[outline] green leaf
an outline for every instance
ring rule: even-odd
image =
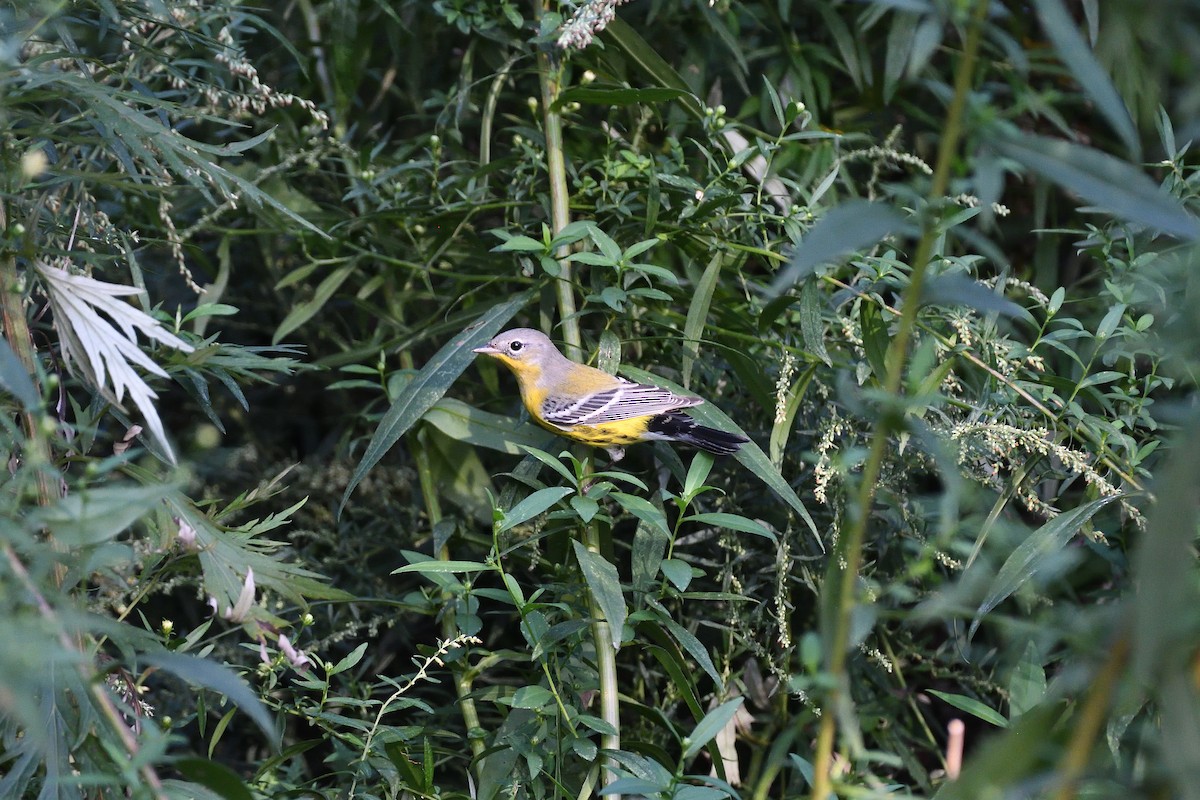
[[[53,505],[35,511],[29,515],[29,525],[35,530],[45,527],[64,545],[75,546],[95,545],[113,538],[123,532],[138,519],[154,508],[174,491],[170,485],[157,484],[148,486],[117,486],[83,490],[58,500]]]
[[[627,614],[627,608],[616,567],[601,555],[590,551],[579,542],[572,540],[575,554],[591,593],[609,626],[612,633],[612,645],[614,649],[619,649],[622,631]]]
[[[1088,201],[1124,220],[1144,225],[1184,239],[1193,240],[1200,238],[1200,223],[1186,211],[1179,201],[1153,182],[1141,169],[1098,150],[1060,140],[1023,133],[1012,132],[996,138],[993,144],[997,151]]]
[[[484,563],[464,560],[447,560],[432,559],[425,561],[421,561],[405,565],[393,570],[390,574],[404,574],[408,573],[431,574],[465,573],[493,571],[495,568]]]
[[[661,560],[660,568],[664,576],[681,592],[686,590],[692,579],[693,575],[692,568],[688,563],[681,560],[672,558]]]
[[[319,312],[341,286],[357,269],[357,264],[348,264],[337,269],[324,278],[316,289],[312,298],[293,307],[281,322],[272,336],[272,345],[277,344],[287,335],[301,326]]]
[[[20,360],[4,338],[0,336],[0,386],[16,397],[26,411],[36,411],[41,405],[41,399],[31,377]]]
[[[656,578],[671,536],[657,525],[640,520],[633,539],[631,555],[632,585],[635,592],[643,592],[648,590]]]
[[[966,696],[934,690],[928,690],[928,693],[940,698],[949,704],[982,720],[1002,728],[1008,728],[1009,721],[996,711],[976,700]]]
[[[773,542],[778,542],[775,533],[761,523],[740,515],[723,512],[698,513],[687,517],[686,521],[704,525],[713,525],[735,531],[754,534],[768,539]]]
[[[734,456],[749,472],[757,477],[780,498],[795,510],[809,528],[821,551],[825,551],[814,521],[795,491],[756,443],[751,441],[744,444]],[[740,430],[730,418],[710,403],[687,409],[690,415],[705,425],[726,430]],[[622,368],[622,373],[639,382],[652,384],[686,394],[683,388],[655,374],[639,369],[627,366]]]
[[[207,788],[226,800],[253,800],[253,796],[238,774],[224,764],[207,759],[192,757],[185,757],[173,761],[172,765],[184,778]]]
[[[737,697],[723,703],[706,714],[693,731],[685,740],[686,745],[681,758],[686,761],[696,755],[702,749],[726,727],[744,702],[745,697]]]
[[[724,258],[722,253],[716,252],[710,260],[695,288],[688,310],[684,328],[684,341],[682,367],[683,385],[689,388],[692,370],[699,353],[699,348]]]
[[[1022,307],[975,280],[959,274],[934,275],[924,286],[920,297],[924,304],[947,306],[965,306],[983,312],[995,312],[1010,318],[1028,318],[1028,314]]]
[[[621,492],[612,492],[610,496],[615,500],[628,512],[644,522],[669,535],[670,527],[663,511],[641,497]]]
[[[794,250],[790,261],[771,285],[768,296],[774,298],[791,289],[795,284],[808,278],[818,266],[836,261],[859,250],[872,246],[888,235],[906,228],[907,224],[903,216],[887,205],[861,200],[854,200],[835,207],[817,221]]]
[[[513,455],[523,454],[522,444],[537,448],[543,448],[551,444],[555,435],[531,423],[519,423],[511,417],[489,413],[473,407],[456,399],[444,397],[425,413],[423,419],[451,438],[460,441]]]
[[[228,667],[209,660],[182,653],[159,652],[143,655],[142,659],[147,663],[171,673],[189,683],[199,685],[225,696],[252,720],[257,725],[273,748],[277,748],[279,743],[273,719],[246,682]]]
[[[1046,675],[1035,645],[1031,640],[1027,645],[1021,659],[1015,666],[1008,682],[1009,702],[1009,717],[1014,720],[1041,703],[1045,697],[1047,685]]]
[[[1198,511],[1196,503],[1200,490],[1200,416],[1192,414],[1183,425],[1185,433],[1175,441],[1169,461],[1156,472],[1156,502],[1133,559],[1134,587],[1132,660],[1134,676],[1142,685],[1152,685],[1165,665],[1193,650],[1196,634],[1196,610],[1200,605],[1197,598],[1195,544]]]
[[[968,638],[972,638],[981,623],[981,618],[1010,596],[1027,581],[1038,573],[1048,556],[1062,549],[1094,514],[1118,497],[1107,495],[1059,515],[1042,526],[1028,537],[1010,554],[991,583],[984,600],[979,606],[968,632]]]
[[[696,662],[713,681],[719,690],[723,690],[724,683],[709,654],[697,637],[678,623],[656,602],[650,602],[651,607],[659,612],[659,619],[678,643]]]
[[[817,357],[828,366],[832,364],[825,345],[821,303],[822,298],[819,281],[814,275],[804,282],[801,292],[800,317],[800,326],[806,349]]]
[[[543,488],[532,493],[503,514],[501,522],[497,528],[497,532],[504,532],[541,514],[553,506],[563,498],[575,491],[573,487],[560,487]]]
[[[864,350],[873,375],[880,385],[885,384],[887,369],[887,354],[890,343],[890,333],[879,306],[872,297],[862,297],[859,307],[859,317]]]
[[[631,26],[618,16],[609,22],[602,35],[604,41],[611,41],[634,63],[661,88],[671,89],[680,92],[678,98],[684,109],[698,119],[703,118],[703,105],[692,95],[690,87],[682,77],[659,53],[659,49],[651,45]]]
[[[335,675],[346,671],[357,665],[361,660],[366,651],[368,643],[364,641],[352,651],[344,657],[330,670],[329,675]]]
[[[475,322],[441,348],[406,386],[404,391],[389,408],[368,445],[343,494],[338,509],[339,517],[351,494],[369,471],[406,432],[442,397],[449,387],[476,357],[472,350],[487,343],[532,297],[532,293],[526,290],[490,308]]]
[[[1141,161],[1141,149],[1138,133],[1125,103],[1116,90],[1104,69],[1095,57],[1071,16],[1060,0],[1035,0],[1035,5],[1043,28],[1053,43],[1061,59],[1123,142],[1132,160]]]
[[[532,709],[539,709],[553,702],[554,698],[553,694],[544,687],[533,685],[518,688],[510,700],[511,706],[515,708]]]
[[[699,493],[708,477],[715,462],[714,457],[710,454],[703,451],[698,451],[693,458],[684,481],[683,498],[688,501]]]

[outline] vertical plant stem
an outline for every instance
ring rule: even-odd
[[[538,56],[550,197],[551,229],[554,236],[570,223],[569,200],[563,144],[563,129],[561,115],[553,108],[561,90],[562,67],[552,62],[549,55],[543,52]],[[576,313],[573,283],[573,271],[571,262],[565,260],[570,251],[566,245],[556,251],[560,272],[555,285],[563,339],[567,347],[567,356],[575,360],[582,360],[581,336]]]
[[[1072,800],[1076,795],[1078,781],[1086,766],[1096,740],[1104,725],[1117,682],[1128,661],[1131,649],[1130,632],[1122,633],[1112,646],[1105,664],[1093,680],[1079,715],[1073,723],[1072,734],[1058,767],[1059,786],[1054,795],[1054,800]]]
[[[474,760],[474,768],[478,778],[478,770],[485,748],[478,712],[471,694],[473,685],[470,665],[465,651],[462,656],[452,662],[451,668],[454,686],[468,741]],[[413,453],[423,499],[431,528],[436,527],[443,517],[424,436],[419,434],[413,438]],[[441,633],[443,641],[452,641],[460,637],[452,605],[454,598],[450,592],[442,591],[441,598],[444,608],[441,620]],[[448,544],[443,544],[435,554],[436,558],[443,561],[450,560],[450,550]],[[404,369],[413,369],[412,355],[405,350],[401,355],[401,364]]]
[[[24,293],[14,254],[10,251],[0,252],[0,317],[7,342],[36,386],[38,382],[37,361],[24,306]],[[35,471],[39,506],[48,506],[56,497],[50,472],[51,457],[49,445],[39,426],[39,419],[32,411],[26,410],[20,414],[25,431],[24,458]],[[63,564],[56,563],[54,569],[56,584],[61,587],[67,570]],[[5,230],[8,222],[6,206],[0,201],[0,231]]]
[[[833,682],[823,707],[814,762],[813,800],[827,800],[832,790],[831,770],[838,712],[849,694],[849,678],[846,668],[852,612],[855,604],[855,589],[862,560],[862,549],[874,496],[889,438],[897,423],[892,413],[883,413],[876,423],[870,450],[862,472],[855,505],[851,510],[849,529],[840,540],[834,563],[842,565],[838,577],[836,615],[831,639],[828,643],[828,666]],[[956,75],[953,99],[948,110],[929,194],[930,205],[937,204],[947,193],[951,166],[961,135],[967,95],[971,85],[988,4],[987,0],[975,0],[968,27],[963,53]],[[904,293],[900,319],[886,355],[887,372],[884,389],[889,396],[899,396],[909,345],[915,325],[923,284],[937,234],[936,221],[931,217],[925,220],[922,233],[913,259],[910,283]]]
[[[556,235],[570,223],[569,200],[563,144],[563,129],[561,116],[554,108],[561,89],[562,69],[543,51],[538,57],[549,182],[552,233]],[[599,685],[600,716],[617,732],[601,736],[601,747],[606,750],[620,749],[618,689],[612,630],[594,596],[589,591],[589,606]],[[561,271],[556,281],[556,293],[563,338],[569,356],[579,361],[582,357],[581,335],[576,316],[572,264],[566,260],[569,249],[563,246],[555,253]],[[589,552],[601,553],[600,532],[596,522],[582,525],[582,542]],[[606,772],[601,782],[607,786],[615,777]],[[591,473],[591,460],[587,457],[585,474]]]

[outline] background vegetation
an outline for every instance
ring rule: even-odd
[[[0,797],[582,797],[601,792],[650,797],[1200,797],[1199,614],[1195,561],[1200,432],[1194,400],[1200,339],[1195,262],[1197,178],[1188,144],[1200,128],[1198,4],[1190,0],[1002,3],[979,0],[517,3],[513,0],[308,0],[258,8],[227,0],[19,0],[0,9],[0,398],[7,464],[0,508]],[[511,378],[469,350],[517,324],[546,329],[577,359],[707,397],[696,416],[754,439],[735,459],[642,444],[615,466],[525,423]]]

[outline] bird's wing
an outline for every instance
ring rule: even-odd
[[[656,386],[622,381],[620,385],[574,398],[547,398],[541,409],[544,420],[553,425],[561,427],[580,425],[593,425],[644,416],[660,414],[675,409],[697,405],[704,401],[698,398],[678,395]]]

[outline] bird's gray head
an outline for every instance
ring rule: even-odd
[[[511,366],[543,363],[544,359],[562,356],[550,339],[539,331],[527,328],[516,328],[499,334],[483,347],[475,348],[473,352],[494,357]]]

